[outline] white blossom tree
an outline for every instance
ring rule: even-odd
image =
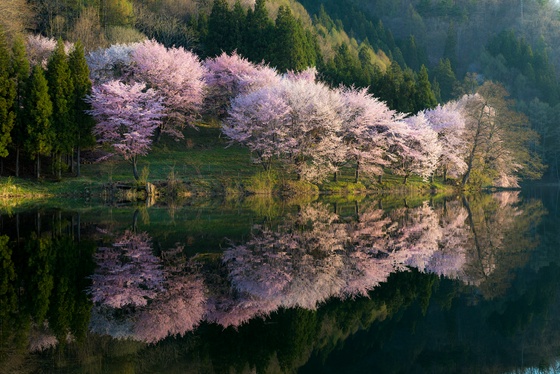
[[[438,168],[442,170],[444,182],[447,178],[447,174],[457,178],[463,175],[466,170],[467,166],[465,159],[467,144],[464,133],[465,129],[465,119],[461,110],[457,102],[451,101],[442,106],[440,104],[438,107],[424,111],[424,114],[432,129],[437,132],[439,141],[442,149],[440,157],[438,161]]]
[[[398,156],[398,164],[394,170],[399,174],[404,175],[404,184],[406,184],[408,177],[413,174],[419,175],[426,180],[432,176],[436,168],[441,152],[441,145],[438,140],[438,135],[430,126],[423,112],[421,112],[415,115],[405,118],[404,122],[407,126],[407,132],[405,136],[400,138],[401,142],[396,144],[394,148]]]
[[[337,164],[344,160],[346,153],[340,134],[342,124],[341,113],[343,102],[341,95],[321,83],[299,80],[282,79],[277,85],[269,86],[246,95],[242,95],[233,100],[229,113],[229,117],[223,127],[223,132],[233,141],[248,146],[251,151],[257,155],[257,161],[268,165],[273,156],[278,156],[281,160],[294,169],[300,179],[311,181],[322,181],[328,174],[337,170]]]
[[[146,85],[141,83],[126,84],[113,80],[99,86],[94,86],[91,94],[87,100],[93,106],[90,112],[97,121],[94,132],[99,142],[110,144],[116,152],[132,164],[134,177],[137,181],[139,177],[137,167],[138,156],[146,155],[150,149],[154,132],[161,124],[164,113],[164,107],[158,94],[152,89],[146,89]]]
[[[375,175],[380,176],[384,173],[383,168],[390,165],[392,156],[390,152],[392,141],[396,135],[389,133],[399,129],[399,122],[405,116],[388,108],[388,106],[368,93],[366,89],[352,89],[343,89],[342,94],[344,102],[342,114],[342,133],[343,141],[347,149],[347,158],[355,164],[355,182],[359,181],[361,171],[367,175]]]
[[[224,119],[227,114],[231,100],[241,95],[245,95],[260,89],[278,84],[281,78],[275,70],[266,65],[252,63],[235,52],[228,56],[225,52],[214,58],[210,58],[204,61],[206,72],[205,80],[207,84],[207,92],[205,98],[205,109],[212,114]]]
[[[205,69],[197,56],[181,47],[169,49],[153,40],[146,40],[138,45],[131,53],[131,63],[135,81],[144,82],[152,89],[154,89],[165,109],[164,111],[165,117],[157,129],[156,140],[161,133],[166,133],[178,139],[184,137],[181,131],[186,125],[194,126],[194,120],[201,109],[206,85],[204,80],[205,74]]]

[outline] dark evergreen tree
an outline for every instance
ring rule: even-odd
[[[245,53],[247,58],[253,62],[257,63],[270,60],[271,47],[270,47],[273,42],[272,38],[274,27],[274,25],[269,16],[266,6],[266,0],[256,0],[256,2],[253,10],[249,9],[247,15],[245,33],[243,40],[245,41]]]
[[[359,86],[358,82],[364,81],[364,77],[362,77],[362,72],[360,62],[357,56],[353,55],[347,44],[342,43],[337,50],[333,60],[328,61],[322,72],[324,79],[334,86],[341,84],[348,86]]]
[[[274,40],[272,58],[271,64],[276,67],[279,71],[284,72],[289,70],[296,71],[300,71],[310,66],[315,65],[315,53],[313,43],[308,40],[308,36],[301,22],[294,17],[289,7],[281,6],[278,11],[274,32]]]
[[[457,54],[457,32],[453,21],[451,21],[448,28],[446,41],[444,47],[443,58],[449,60],[454,72],[458,65]]]
[[[94,145],[95,141],[92,131],[95,123],[92,117],[86,111],[92,108],[84,99],[91,93],[92,85],[89,75],[89,69],[85,57],[83,45],[78,40],[69,56],[69,67],[73,84],[72,111],[72,121],[74,137],[74,146],[77,152],[76,175],[80,177],[80,153],[82,148]]]
[[[11,142],[11,133],[14,126],[15,114],[13,110],[15,95],[16,97],[16,88],[13,80],[10,75],[10,53],[5,35],[1,27],[0,30],[0,157],[8,157],[8,147]],[[2,170],[0,168],[0,175]]]
[[[237,48],[237,37],[235,34],[235,24],[230,10],[226,0],[214,0],[213,7],[208,19],[208,32],[205,39],[205,44],[206,56],[215,57],[223,52],[230,53]]]
[[[24,145],[25,149],[32,159],[36,160],[36,176],[38,180],[41,176],[40,159],[41,155],[47,155],[52,149],[55,138],[55,134],[51,124],[51,117],[53,113],[53,106],[49,95],[48,84],[42,69],[38,64],[33,69],[27,88],[27,92],[24,103],[27,134]]]
[[[241,4],[240,0],[236,0],[233,7],[231,14],[233,26],[233,41],[234,49],[241,53],[244,48],[244,39],[246,23],[246,13]]]
[[[69,68],[67,55],[66,55],[63,42],[59,39],[57,45],[50,58],[47,65],[47,77],[49,88],[49,92],[53,106],[53,115],[52,119],[53,129],[57,140],[53,146],[53,150],[56,155],[56,162],[58,177],[61,178],[62,166],[62,161],[61,157],[63,153],[70,154],[75,143],[74,138],[75,133],[73,130],[72,111],[74,92],[72,79]]]
[[[25,119],[24,101],[26,93],[26,83],[29,81],[30,67],[26,52],[24,40],[21,36],[17,36],[14,40],[12,47],[11,66],[11,76],[14,81],[15,85],[16,94],[13,107],[13,111],[15,114],[15,123],[12,132],[12,144],[15,149],[16,156],[15,175],[19,178],[20,166],[20,152],[23,147],[27,134]]]
[[[416,84],[416,99],[415,112],[429,108],[433,108],[437,106],[437,102],[436,97],[432,89],[429,79],[428,70],[423,64],[420,71],[417,75]]]
[[[415,38],[413,35],[410,35],[406,42],[401,49],[403,52],[404,58],[407,66],[413,70],[417,72],[420,67],[420,62],[418,46],[417,46]]]
[[[445,102],[449,101],[453,96],[454,89],[457,81],[450,62],[448,59],[441,59],[438,64],[434,70],[434,79],[436,79],[439,85],[441,96],[441,100]]]

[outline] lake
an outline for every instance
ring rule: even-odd
[[[560,189],[536,187],[525,190],[463,197],[422,197],[408,196],[299,198],[281,201],[268,197],[251,196],[244,199],[201,199],[145,203],[72,201],[0,208],[0,372],[5,373],[505,373],[551,373],[560,371]]]

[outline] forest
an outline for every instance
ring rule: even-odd
[[[138,160],[163,138],[182,139],[185,128],[195,128],[204,122],[218,123],[225,140],[250,149],[251,161],[262,166],[263,171],[278,170],[308,182],[321,183],[344,168],[354,170],[356,184],[363,178],[382,180],[384,174],[401,175],[405,184],[411,175],[472,187],[517,187],[522,180],[545,178],[558,181],[558,127],[555,122],[560,100],[554,41],[559,31],[558,10],[554,2],[521,0],[515,7],[504,1],[475,1],[466,3],[448,0],[391,1],[287,1],[273,0],[241,1],[141,0],[41,1],[9,0],[0,5],[3,34],[0,50],[0,78],[3,82],[0,105],[2,174],[19,176],[21,168],[41,179],[41,159],[47,159],[52,177],[80,176],[80,151],[104,143],[106,150],[130,162],[134,179],[139,180]]]

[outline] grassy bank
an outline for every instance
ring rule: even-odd
[[[155,144],[149,155],[140,159],[138,166],[142,179],[138,184],[132,176],[132,168],[129,163],[116,156],[102,162],[81,165],[81,177],[75,177],[68,174],[61,180],[47,177],[41,181],[23,178],[6,177],[0,178],[0,197],[16,197],[37,199],[59,197],[88,198],[103,198],[114,193],[115,186],[127,186],[134,187],[147,181],[156,185],[162,194],[183,196],[196,195],[222,195],[231,196],[253,194],[282,194],[289,195],[327,193],[332,194],[394,193],[405,194],[428,194],[454,190],[451,186],[424,182],[419,178],[411,177],[405,186],[401,176],[385,175],[382,183],[364,178],[360,183],[353,183],[353,169],[341,169],[337,182],[328,181],[318,186],[295,181],[295,177],[276,168],[271,172],[264,172],[261,166],[253,163],[248,150],[238,146],[229,146],[216,126],[207,125],[194,129],[185,130],[185,138],[178,142],[164,137],[160,143]]]

